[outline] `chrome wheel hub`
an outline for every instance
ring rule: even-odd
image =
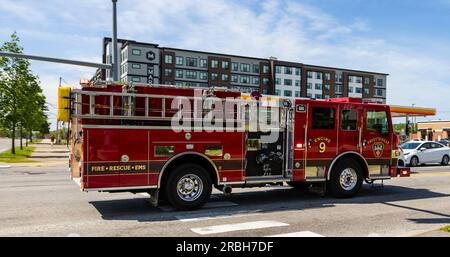
[[[202,181],[197,175],[193,174],[188,174],[180,178],[180,179],[177,184],[177,193],[180,198],[185,201],[194,201],[198,199],[202,193],[203,191],[203,183]]]
[[[356,171],[352,168],[347,168],[342,171],[340,175],[340,184],[343,189],[347,191],[349,191],[351,190],[356,186],[357,182],[357,175]]]

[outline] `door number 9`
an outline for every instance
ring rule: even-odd
[[[324,153],[326,150],[326,146],[325,142],[321,142],[319,145],[319,153]]]

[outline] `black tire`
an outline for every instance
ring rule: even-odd
[[[310,183],[294,182],[288,182],[287,184],[292,187],[296,190],[304,191],[308,190],[311,186],[311,184]]]
[[[165,188],[165,193],[167,200],[172,206],[178,210],[192,210],[200,208],[208,201],[211,195],[212,185],[211,178],[206,170],[202,167],[198,165],[194,164],[184,164],[170,171]],[[187,200],[180,195],[184,195],[178,192],[178,185],[182,178],[187,179],[189,188],[192,184],[196,189],[195,185],[199,186],[201,181],[201,189],[197,190],[198,194],[191,198],[191,200]],[[190,182],[197,181],[197,184]]]
[[[328,182],[328,187],[329,191],[334,197],[339,198],[348,198],[352,197],[358,193],[363,183],[363,170],[361,166],[357,161],[349,159],[340,160],[331,172],[330,180]],[[341,183],[340,179],[344,172],[352,174],[342,181],[349,184],[347,188]],[[354,183],[349,182],[354,180]],[[353,179],[349,178],[353,176]]]
[[[444,155],[441,162],[441,165],[446,166],[449,164],[450,159],[448,155]]]
[[[419,160],[417,156],[413,156],[410,161],[410,166],[413,167],[417,167],[419,164]]]

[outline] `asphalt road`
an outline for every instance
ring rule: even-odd
[[[128,193],[113,194],[92,192],[88,193],[81,192],[76,184],[70,180],[67,168],[63,162],[56,163],[47,163],[38,167],[16,166],[0,170],[0,236],[248,236],[271,236],[288,234],[296,236],[304,235],[313,236],[405,236],[444,225],[450,224],[450,167],[432,167],[416,168],[412,177],[395,179],[385,182],[384,187],[365,185],[358,197],[350,199],[336,199],[298,191],[289,188],[275,187],[236,190],[231,196],[225,196],[216,191],[207,207],[201,210],[189,212],[176,212],[165,206],[158,208],[151,207],[145,196]]]

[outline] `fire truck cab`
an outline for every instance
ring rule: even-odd
[[[398,138],[393,132],[390,107],[386,105],[362,103],[360,99],[344,98],[323,100],[265,97],[257,94],[245,95],[234,91],[184,88],[168,86],[103,83],[65,91],[65,99],[70,99],[70,104],[61,110],[71,112],[65,116],[71,125],[71,147],[70,162],[71,176],[80,186],[83,191],[126,192],[148,192],[154,205],[163,199],[178,209],[187,210],[201,207],[210,197],[213,187],[230,194],[233,188],[263,186],[270,184],[286,184],[298,188],[307,188],[313,185],[320,185],[335,197],[351,197],[357,194],[364,181],[371,183],[376,180],[384,180],[399,176],[409,176],[409,168],[397,167],[398,149]]]

